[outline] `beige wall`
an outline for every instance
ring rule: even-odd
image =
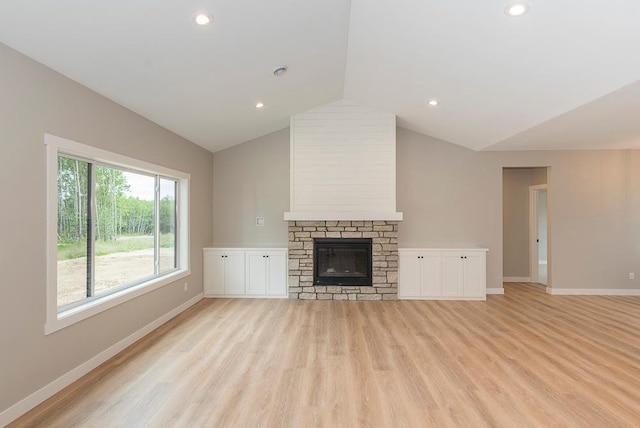
[[[531,177],[531,169],[523,168],[505,168],[503,172],[503,271],[504,277],[530,277],[529,264],[529,188]]]
[[[554,288],[577,288],[608,289],[639,288],[640,280],[628,281],[628,271],[640,272],[640,151],[562,151],[476,152],[398,127],[397,132],[397,210],[404,212],[405,220],[399,225],[399,243],[401,247],[448,246],[479,246],[489,248],[487,273],[488,287],[501,287],[503,275],[503,167],[549,167],[549,224],[551,237],[549,261],[551,270],[550,281]],[[278,220],[287,209],[288,175],[288,131],[284,130],[214,155],[215,228],[215,243],[227,246],[252,246],[263,242],[255,235],[253,223],[256,214],[236,197],[234,202],[225,206],[219,204],[235,198],[225,195],[229,190],[227,183],[243,179],[244,174],[256,169],[261,172],[248,182],[259,180],[284,183],[282,188],[271,187],[270,194],[259,193],[253,185],[232,184],[236,192],[243,191],[242,200],[259,199],[270,207],[262,210],[272,212],[276,221],[269,222],[262,233],[270,237],[264,241],[285,247],[287,240],[286,229]],[[261,160],[268,152],[280,158],[269,157]]]
[[[213,227],[214,247],[288,247],[288,225],[283,218],[284,211],[289,211],[289,129],[284,129],[216,153],[213,158],[214,181],[214,204]],[[256,217],[265,217],[265,226],[256,226]]]
[[[0,146],[2,150],[0,165],[2,244],[0,248],[0,386],[0,412],[190,299],[202,291],[202,263],[201,248],[212,243],[212,154],[76,83],[0,44]],[[45,146],[43,142],[45,132],[191,174],[190,246],[192,275],[185,280],[191,285],[188,292],[183,291],[183,280],[154,291],[47,336],[43,334],[45,321]]]
[[[546,184],[548,183],[547,178],[547,168],[529,168],[530,176],[530,186]]]

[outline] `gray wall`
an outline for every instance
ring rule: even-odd
[[[289,211],[289,132],[288,128],[216,153],[213,158],[214,182],[214,203],[213,228],[214,246],[219,247],[286,247],[288,243],[288,228],[283,216],[285,211]],[[256,226],[256,217],[265,217],[265,226]]]
[[[503,272],[505,277],[529,277],[530,273],[529,248],[529,198],[530,170],[526,168],[508,168],[503,170]]]
[[[7,408],[193,297],[202,291],[202,248],[211,244],[212,228],[212,154],[22,55],[0,43],[0,142],[3,151],[0,163],[2,244],[0,248],[0,383],[0,412]],[[192,275],[185,280],[191,285],[188,292],[183,291],[183,280],[154,291],[47,336],[44,335],[45,313],[45,200],[45,132],[191,174],[190,246]]]
[[[553,277],[549,283],[556,288],[639,288],[640,280],[628,281],[628,271],[640,272],[640,151],[611,150],[603,151],[476,152],[398,127],[397,132],[397,210],[404,212],[405,219],[399,226],[399,243],[401,247],[444,246],[480,246],[489,248],[487,273],[488,287],[501,287],[503,275],[503,167],[548,167],[549,226],[551,236],[549,262]],[[283,131],[214,154],[215,243],[227,246],[252,246],[265,242],[285,247],[287,240],[286,228],[278,221],[288,209],[287,197],[288,191],[288,130]],[[221,206],[233,196],[224,196],[230,185],[237,191],[243,190],[242,201],[260,200],[267,205],[260,212],[274,212],[275,222],[268,221],[262,234],[269,238],[262,240],[255,234],[254,217],[259,214],[236,198],[234,203]],[[273,183],[284,181],[282,188],[273,188],[268,195],[257,188],[258,179]],[[236,180],[248,180],[248,184],[240,186]],[[246,178],[255,168],[258,172],[251,178]],[[281,158],[267,157],[268,152]]]
[[[547,168],[529,168],[530,176],[530,186],[537,185],[548,184],[547,177]]]

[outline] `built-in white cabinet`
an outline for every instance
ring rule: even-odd
[[[399,260],[398,295],[399,299],[443,299],[486,300],[486,255],[487,249],[399,249]]]
[[[286,249],[250,249],[236,248],[232,249],[220,248],[204,248],[204,297],[287,297],[288,290],[287,273],[288,255]]]
[[[244,251],[233,249],[204,249],[204,297],[225,296],[245,295],[245,258]]]
[[[437,252],[414,250],[408,250],[400,252],[399,271],[399,298],[415,299],[433,297],[440,297],[442,293],[441,255]]]
[[[281,296],[283,297],[287,295],[287,263],[288,259],[286,250],[251,250],[245,252],[246,271],[245,278],[248,295],[259,296]]]

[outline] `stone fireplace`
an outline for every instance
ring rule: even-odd
[[[291,117],[290,164],[290,211],[284,213],[284,220],[288,221],[289,277],[289,297],[293,299],[318,300],[397,300],[398,262],[398,223],[404,215],[396,210],[396,119],[394,115],[341,99]],[[327,259],[343,250],[341,241],[335,241],[337,246],[318,259],[320,266],[314,266],[314,239],[317,245],[322,239],[341,240],[370,240],[370,248],[365,249],[371,259],[364,261],[362,252],[348,256],[341,262]]]
[[[398,221],[289,221],[289,297],[293,299],[316,300],[397,300],[398,252],[397,235]],[[351,284],[335,285],[314,284],[314,242],[316,238],[350,239],[357,238],[371,238],[372,261],[371,266],[371,283],[355,285]]]

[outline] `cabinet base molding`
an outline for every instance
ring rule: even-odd
[[[487,295],[504,295],[504,288],[502,287],[498,287],[494,288],[487,288]]]
[[[288,299],[288,295],[238,295],[216,294],[212,294],[210,295],[204,295],[204,298],[232,298],[237,299],[235,298],[254,299]]]
[[[486,301],[486,297],[449,297],[438,296],[434,297],[403,297],[399,300],[419,300],[426,301],[424,300],[439,301]]]

